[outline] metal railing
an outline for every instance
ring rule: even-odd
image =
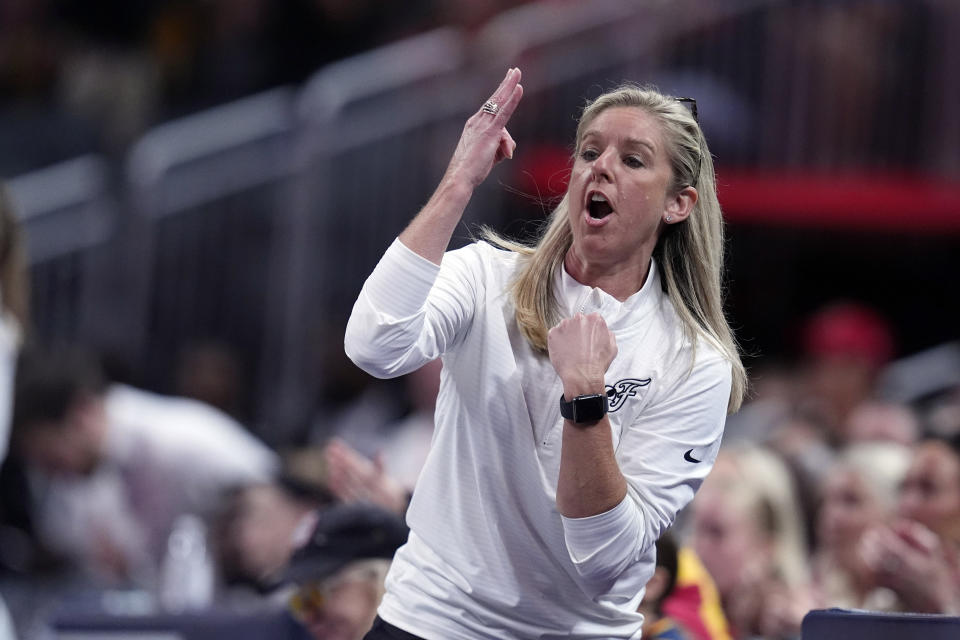
[[[117,306],[112,291],[118,284],[109,267],[110,256],[119,220],[119,212],[108,166],[105,160],[97,156],[87,155],[9,180],[7,186],[11,200],[21,221],[31,277],[31,305],[35,332],[41,336],[61,340],[85,340],[108,334],[116,323]]]

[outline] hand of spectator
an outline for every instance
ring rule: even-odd
[[[902,519],[891,526],[874,527],[863,534],[859,547],[859,551],[867,567],[873,572],[877,583],[895,591],[911,612],[940,613],[956,614],[960,608],[960,586],[957,579],[956,563],[941,543],[937,535],[919,523]]]
[[[403,516],[407,506],[408,495],[405,489],[394,479],[385,472],[382,455],[378,454],[374,460],[368,459],[341,440],[335,438],[325,447],[324,456],[327,466],[327,478],[328,488],[334,496],[345,503],[364,502],[375,504]]]
[[[740,568],[738,578],[735,585],[724,599],[724,609],[730,623],[741,633],[748,635],[759,634],[763,624],[764,609],[766,605],[766,596],[773,582],[764,563],[757,556],[748,558]]]
[[[106,529],[98,526],[93,538],[91,559],[93,571],[101,578],[110,583],[117,583],[130,578],[130,568],[127,555]]]
[[[763,605],[760,612],[759,630],[763,638],[799,638],[803,618],[811,609],[815,608],[815,601],[812,591],[801,587],[792,588],[779,581],[770,580],[762,596]]]
[[[500,85],[490,98],[487,104],[496,105],[490,109],[496,113],[493,113],[480,109],[468,119],[448,167],[446,177],[455,180],[462,180],[472,187],[478,186],[487,176],[495,164],[507,158],[512,158],[516,144],[505,127],[522,96],[524,90],[520,84],[521,71],[514,68],[509,70]]]

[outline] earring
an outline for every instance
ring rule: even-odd
[[[666,222],[669,223],[673,222],[672,221],[672,216],[668,215],[666,218]]]

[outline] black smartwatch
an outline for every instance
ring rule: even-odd
[[[570,420],[576,424],[596,422],[602,418],[608,411],[608,397],[604,394],[594,394],[577,396],[571,401],[567,402],[561,393],[560,402],[560,412],[563,418]]]

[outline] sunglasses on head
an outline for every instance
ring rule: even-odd
[[[698,109],[696,100],[692,98],[686,97],[677,97],[676,101],[680,103],[685,107],[686,107],[691,114],[694,120],[698,122]]]

